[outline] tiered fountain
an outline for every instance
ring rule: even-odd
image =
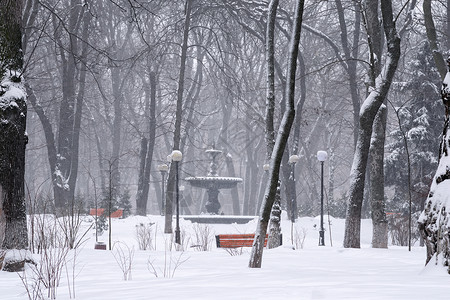
[[[208,213],[213,214],[218,214],[221,206],[218,199],[219,191],[222,189],[230,189],[235,187],[239,182],[243,182],[241,178],[233,177],[219,177],[217,172],[218,168],[218,164],[216,160],[217,156],[223,152],[213,148],[205,151],[211,156],[210,170],[206,176],[189,177],[185,179],[192,187],[207,189],[208,196],[208,200],[205,206]]]

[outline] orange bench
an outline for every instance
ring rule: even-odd
[[[91,207],[90,211],[90,215],[92,216],[96,216],[94,215],[100,216],[104,213],[105,209],[101,208],[98,208],[96,211],[95,207],[93,210]],[[110,217],[113,218],[122,218],[123,216],[123,209],[118,209],[118,210],[111,213]]]
[[[252,247],[255,235],[256,234],[222,234],[220,235],[216,235],[216,242],[217,248],[229,248],[248,247]],[[264,246],[268,245],[267,244],[268,235],[266,233],[266,237],[264,242]]]

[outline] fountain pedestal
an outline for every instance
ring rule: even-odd
[[[208,196],[208,200],[205,206],[208,213],[217,214],[219,213],[219,208],[220,210],[221,205],[218,200],[219,190],[216,188],[210,188],[207,190]]]

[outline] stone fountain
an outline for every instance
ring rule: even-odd
[[[202,188],[207,190],[208,196],[208,200],[205,206],[208,213],[213,214],[218,214],[221,206],[218,200],[219,191],[222,189],[230,189],[235,187],[238,183],[242,182],[242,178],[232,177],[220,177],[217,172],[218,170],[218,164],[216,160],[217,156],[223,152],[213,148],[205,151],[211,158],[210,169],[207,176],[203,176],[189,177],[184,179],[193,187]]]

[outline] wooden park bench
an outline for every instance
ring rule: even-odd
[[[94,215],[100,216],[104,213],[105,209],[101,208],[99,208],[96,210],[95,208],[91,208],[89,214],[92,216],[96,216]],[[119,209],[111,213],[110,217],[113,218],[122,218],[123,216],[123,209]]]
[[[253,234],[222,234],[220,235],[216,235],[216,242],[217,248],[229,248],[248,247],[252,247],[255,235]],[[267,242],[268,236],[267,233],[265,238],[264,245],[265,246],[267,246]],[[281,234],[280,237],[282,239]]]

